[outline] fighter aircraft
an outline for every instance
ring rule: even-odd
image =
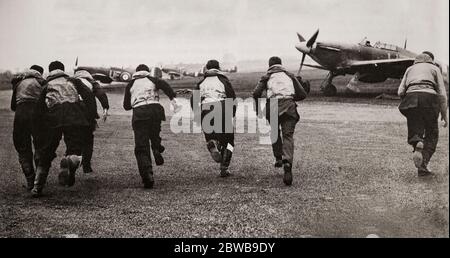
[[[193,72],[183,72],[183,75],[186,76],[195,77],[199,77],[204,76],[204,75],[206,71],[206,67],[204,65],[199,71]],[[224,73],[237,73],[238,69],[236,65],[232,66],[234,67],[228,69],[228,68],[222,69],[220,70]]]
[[[183,78],[183,76],[189,76],[191,75],[187,72],[185,70],[183,67],[166,67],[160,66],[161,71],[164,73],[166,78],[172,80],[178,80]]]
[[[80,66],[75,68],[75,72],[80,70],[84,70],[89,72],[93,77],[94,79],[98,80],[103,83],[110,83],[114,81],[123,82],[128,82],[132,79],[131,78],[132,71],[129,71],[122,68],[112,67],[108,68],[102,67],[101,67]]]
[[[222,69],[222,72],[229,73],[236,73],[238,70],[236,65],[231,68],[227,69]]]
[[[128,68],[127,69],[115,67],[111,67],[107,68],[106,67],[84,66],[78,66],[78,56],[75,63],[74,73],[75,72],[80,70],[84,70],[89,72],[95,80],[97,80],[103,83],[109,84],[114,81],[119,82],[128,82],[132,80],[132,75],[135,71],[134,69]],[[152,67],[151,74],[155,77],[162,78],[162,72],[159,67]]]
[[[406,50],[406,40],[403,48],[394,45],[378,42],[373,45],[365,38],[358,44],[348,44],[333,42],[316,42],[320,30],[317,30],[310,39],[306,41],[303,36],[297,33],[298,38],[300,42],[296,45],[296,49],[303,54],[298,72],[298,76],[303,66],[328,70],[329,74],[322,84],[321,89],[325,96],[331,96],[336,95],[338,89],[331,83],[334,77],[340,75],[353,74],[354,76],[346,87],[352,91],[360,92],[357,86],[358,81],[369,83],[383,82],[388,78],[402,78],[406,69],[414,63],[414,58],[418,55],[410,51]],[[304,64],[306,54],[319,64],[318,65],[308,64]]]

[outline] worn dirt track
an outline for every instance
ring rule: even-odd
[[[449,216],[448,129],[441,129],[439,146],[431,164],[435,176],[427,179],[418,179],[411,157],[411,149],[406,143],[406,121],[399,113],[394,102],[381,105],[364,103],[363,99],[353,103],[330,102],[312,99],[299,105],[301,119],[295,134],[296,147],[294,167],[294,183],[291,188],[282,184],[282,170],[274,169],[270,145],[258,144],[257,134],[237,134],[235,151],[231,166],[232,178],[218,178],[218,164],[212,162],[201,134],[172,134],[168,121],[163,124],[162,138],[166,149],[164,166],[155,168],[155,189],[142,190],[133,151],[133,136],[130,123],[130,113],[122,110],[120,93],[110,93],[111,117],[96,132],[93,166],[96,173],[87,175],[78,170],[76,186],[69,188],[57,186],[57,169],[63,150],[61,145],[51,170],[44,198],[32,199],[21,186],[24,182],[12,143],[12,131],[13,113],[8,110],[10,92],[2,91],[0,95],[0,159],[2,170],[0,177],[0,237],[61,237],[66,234],[75,234],[81,237],[365,237],[369,234],[376,234],[382,237],[448,237]],[[162,99],[168,116],[171,116],[166,99]]]

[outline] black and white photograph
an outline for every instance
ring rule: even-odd
[[[282,247],[274,240],[319,238],[449,238],[449,131],[448,127],[449,55],[449,2],[445,0],[81,0],[0,0],[0,238],[121,238],[174,239],[175,243],[159,247],[171,254],[215,255],[222,253],[274,254]],[[195,241],[223,239],[212,246]]]

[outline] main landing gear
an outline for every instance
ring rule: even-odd
[[[327,75],[327,77],[323,82],[321,85],[321,90],[325,96],[335,96],[337,93],[337,89],[332,83],[332,79],[334,78],[335,74],[331,72]]]

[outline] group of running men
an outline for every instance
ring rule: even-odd
[[[76,172],[80,165],[85,173],[92,173],[91,163],[94,134],[98,118],[96,97],[103,107],[103,120],[107,119],[109,106],[105,92],[86,70],[77,70],[73,76],[67,75],[63,64],[57,60],[49,64],[49,75],[43,79],[44,69],[36,64],[32,66],[25,72],[17,75],[12,79],[13,89],[11,108],[15,113],[13,133],[13,141],[19,157],[19,162],[26,180],[26,187],[33,197],[42,196],[51,164],[56,155],[56,151],[62,137],[66,148],[64,156],[60,160],[59,184],[70,187],[74,185]],[[416,64],[407,70],[399,90],[402,100],[400,110],[408,117],[408,141],[414,148],[414,160],[420,176],[430,174],[427,165],[436,147],[438,134],[437,127],[439,111],[447,124],[447,102],[441,74],[434,64],[429,52],[417,56]],[[166,94],[176,111],[181,107],[176,98],[176,94],[167,82],[151,75],[148,65],[140,64],[125,89],[123,104],[124,110],[132,110],[132,123],[135,145],[134,151],[138,169],[144,188],[153,188],[154,182],[151,154],[157,165],[164,165],[164,160],[162,154],[165,150],[160,138],[161,124],[166,119],[164,109],[160,103],[160,90]],[[256,112],[260,114],[260,101],[265,91],[266,99],[265,117],[271,124],[271,131],[276,134],[272,146],[275,162],[274,166],[284,170],[283,181],[285,185],[291,185],[293,180],[294,134],[295,128],[300,118],[296,102],[305,99],[307,94],[298,78],[284,68],[279,57],[274,56],[269,59],[267,72],[259,81],[253,93]],[[215,60],[208,60],[204,77],[195,87],[194,94],[199,94],[199,98],[191,97],[192,110],[199,109],[203,129],[210,125],[214,130],[203,130],[207,148],[215,162],[220,163],[220,177],[230,176],[229,168],[234,148],[234,128],[233,121],[236,114],[236,95],[230,80],[221,72],[219,62]],[[273,115],[278,116],[276,120],[270,120]],[[219,115],[210,115],[219,110]],[[406,79],[408,74],[415,74]]]

